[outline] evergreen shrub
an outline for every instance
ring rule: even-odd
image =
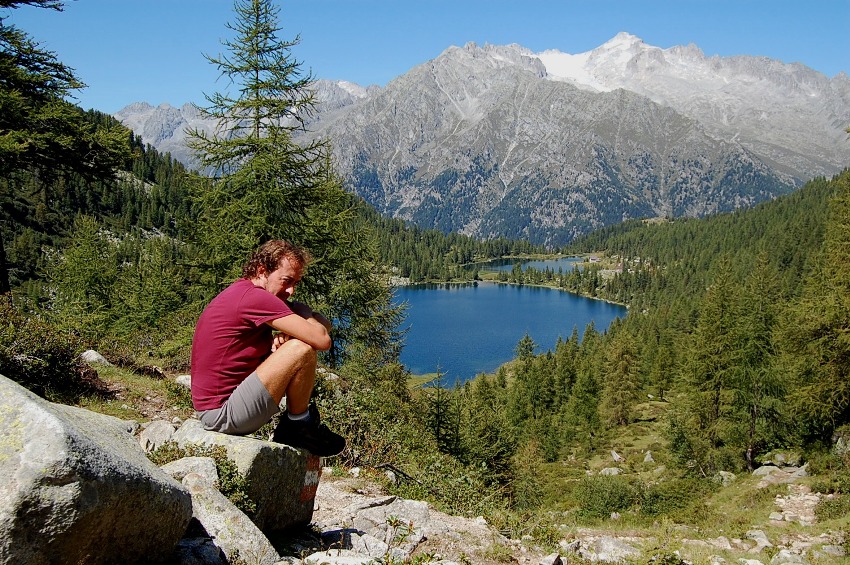
[[[190,389],[183,385],[178,383],[174,380],[168,379],[165,382],[169,403],[173,406],[183,409],[190,410],[194,409],[192,401]]]
[[[415,459],[405,466],[413,480],[403,480],[389,487],[390,492],[404,498],[429,500],[440,510],[451,514],[467,516],[491,515],[503,506],[504,495],[498,487],[487,486],[480,472],[475,469],[463,465],[456,459],[435,450],[416,454]]]
[[[485,515],[488,523],[503,535],[511,539],[519,539],[530,536],[538,547],[549,552],[557,550],[559,542],[564,539],[564,525],[559,525],[554,513],[541,509],[517,511],[504,504],[500,506],[493,505]]]
[[[683,478],[681,479],[674,479],[647,486],[643,493],[640,508],[640,513],[651,517],[669,515],[673,515],[686,509],[696,502],[701,501],[705,494],[709,492],[711,487],[706,482],[693,478]]]
[[[399,465],[406,462],[411,453],[429,450],[425,444],[427,437],[414,414],[409,400],[404,397],[407,393],[406,387],[399,388],[395,381],[406,378],[403,373],[399,374],[399,366],[389,365],[373,370],[367,370],[348,363],[342,370],[332,373],[319,373],[314,392],[314,400],[320,410],[322,421],[347,439],[347,449],[337,457],[339,463],[348,467],[379,467],[386,464]]]
[[[0,374],[17,382],[34,393],[53,401],[71,401],[82,396],[94,394],[104,388],[96,372],[81,361],[79,355],[83,348],[81,340],[70,334],[58,331],[55,327],[34,315],[28,315],[16,309],[7,296],[0,299],[0,319],[4,320],[0,326]]]
[[[580,506],[578,513],[581,517],[593,519],[608,518],[612,513],[625,511],[640,501],[640,487],[632,480],[617,476],[605,476],[584,477],[579,483],[572,494]]]
[[[850,455],[846,456],[841,456],[821,445],[816,445],[806,453],[804,458],[808,465],[808,469],[811,474],[816,475],[825,474],[839,470],[846,467],[850,467]]]
[[[831,497],[822,499],[815,509],[816,516],[819,521],[844,518],[850,515],[850,494],[838,494]]]
[[[346,449],[334,460],[342,466],[392,470],[396,475],[395,481],[386,486],[390,493],[406,498],[428,500],[443,511],[469,516],[490,515],[492,510],[504,506],[504,494],[499,488],[487,486],[483,469],[462,464],[457,458],[441,452],[434,438],[424,426],[423,408],[412,398],[407,381],[410,374],[399,364],[389,363],[378,366],[355,357],[350,359],[341,369],[330,372],[320,372],[314,392],[314,401],[318,405],[323,422],[347,439]]]
[[[821,451],[809,454],[808,463],[808,471],[815,476],[811,486],[813,491],[824,494],[845,494],[850,495],[850,461],[848,456],[842,457],[832,452]]]

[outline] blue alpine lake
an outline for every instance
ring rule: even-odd
[[[501,365],[515,357],[515,347],[527,333],[537,345],[536,354],[554,349],[559,337],[568,340],[575,326],[581,337],[587,324],[593,321],[598,332],[605,331],[614,319],[625,315],[626,307],[578,296],[555,289],[501,284],[490,282],[460,284],[437,284],[400,287],[395,290],[396,302],[407,304],[406,319],[402,325],[407,331],[400,360],[414,374],[445,373],[444,384],[462,383],[481,373],[492,373]]]

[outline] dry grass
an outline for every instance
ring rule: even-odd
[[[172,420],[175,416],[186,420],[193,412],[189,391],[174,382],[174,375],[163,378],[155,378],[138,374],[128,370],[116,367],[98,367],[97,371],[100,378],[107,383],[107,394],[85,398],[80,403],[81,407],[127,420],[149,421],[155,419]]]

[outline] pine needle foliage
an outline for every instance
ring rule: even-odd
[[[823,243],[814,260],[814,266],[807,277],[799,300],[789,309],[783,324],[782,340],[794,379],[793,404],[796,414],[803,422],[803,432],[808,438],[829,441],[835,429],[850,422],[850,174],[846,173],[835,179],[839,190],[833,200]]]
[[[20,226],[24,221],[18,213],[23,202],[33,215],[25,222],[48,227],[55,222],[61,224],[57,202],[63,203],[68,178],[78,176],[89,182],[113,176],[113,168],[124,161],[128,155],[127,130],[116,122],[99,127],[88,119],[82,110],[66,99],[85,86],[74,74],[73,70],[57,59],[54,53],[45,49],[28,34],[12,25],[8,25],[0,15],[0,220],[12,226],[0,231],[0,293],[11,291],[10,268],[6,261],[6,239],[11,233],[21,233]],[[2,8],[14,8],[23,3],[62,11],[60,2],[32,0],[27,2],[5,1]]]

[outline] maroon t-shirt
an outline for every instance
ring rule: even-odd
[[[240,383],[250,375],[271,352],[272,328],[265,323],[294,313],[285,302],[262,288],[255,286],[249,279],[239,279],[224,290],[209,303],[199,318],[193,338],[191,360],[191,389],[194,408],[199,411],[220,408]]]

